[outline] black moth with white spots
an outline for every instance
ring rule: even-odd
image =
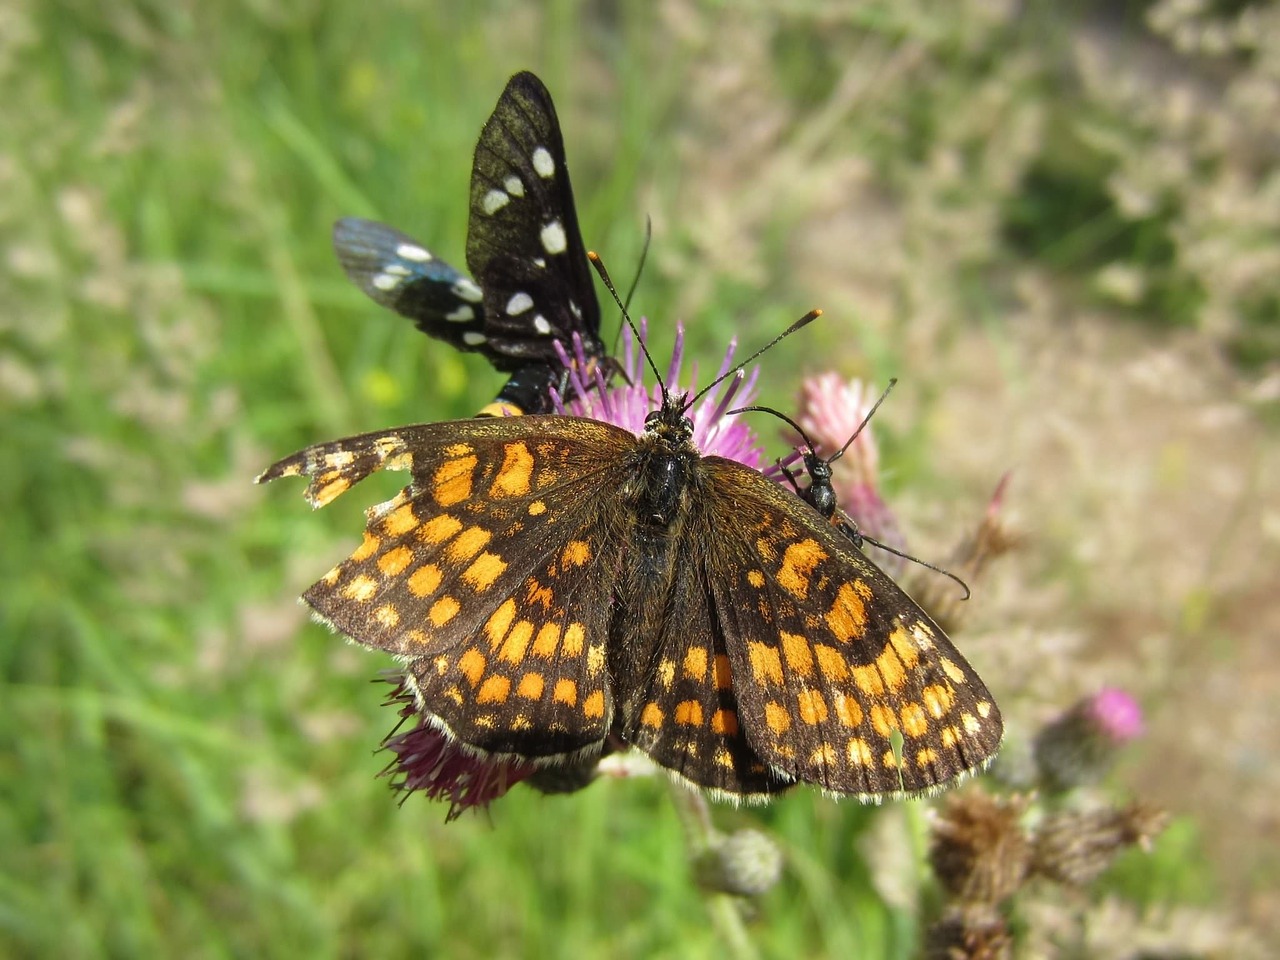
[[[578,223],[558,120],[550,93],[534,74],[522,71],[511,78],[483,129],[474,153],[466,259],[474,282],[403,233],[381,223],[350,217],[336,223],[332,240],[340,262],[349,277],[373,300],[412,320],[420,330],[461,350],[482,353],[496,369],[513,375],[496,400],[526,414],[550,410],[549,387],[566,385],[565,371],[556,350],[557,341],[572,355],[572,334],[579,334],[587,360],[603,358],[607,352],[599,337],[600,311]]]

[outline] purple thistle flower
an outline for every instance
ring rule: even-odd
[[[1100,781],[1110,769],[1121,747],[1143,732],[1143,720],[1140,707],[1130,694],[1118,688],[1104,688],[1092,696],[1082,699],[1056,719],[1045,725],[1036,736],[1033,747],[1035,762],[1043,785],[1051,792],[1060,792]]]
[[[1140,705],[1128,692],[1116,687],[1104,687],[1087,701],[1087,709],[1098,732],[1118,745],[1140,737],[1144,732],[1144,720]]]
[[[416,726],[399,733],[399,726],[382,742],[382,748],[396,755],[382,773],[390,778],[391,787],[406,796],[420,790],[433,800],[447,800],[451,804],[445,821],[457,819],[465,810],[485,807],[508,792],[513,786],[536,773],[537,769],[533,764],[517,760],[479,755],[462,747],[420,713],[413,695],[401,676],[393,676],[396,687],[387,700],[387,704],[400,704],[401,724],[416,717]]]
[[[623,332],[623,354],[620,366],[621,383],[609,386],[603,365],[589,362],[575,333],[572,354],[567,353],[559,342],[555,345],[569,374],[573,398],[566,404],[556,390],[551,393],[556,413],[587,417],[611,423],[638,434],[644,433],[646,415],[662,406],[662,386],[647,387],[643,381],[648,368],[629,328]],[[750,373],[729,377],[710,391],[687,414],[694,423],[693,443],[702,455],[719,455],[759,470],[765,457],[755,434],[742,418],[725,416],[730,409],[752,403],[759,372],[757,367]],[[677,325],[673,354],[664,379],[668,391],[674,395],[684,391],[691,396],[697,392],[697,370],[694,364],[687,386],[681,384],[684,332],[683,325]],[[731,341],[716,378],[732,371],[736,340]],[[640,319],[640,341],[647,343],[647,321]]]

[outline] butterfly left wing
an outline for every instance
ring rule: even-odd
[[[912,599],[835,528],[795,496],[754,471],[716,456],[702,459],[709,487],[695,507],[705,513],[698,523],[716,547],[708,559],[713,608],[737,696],[740,723],[751,749],[777,774],[866,800],[924,795],[969,772],[980,770],[994,757],[1003,735],[1000,713],[985,685],[943,632]]]
[[[593,421],[555,416],[458,421],[401,428],[311,447],[273,465],[259,479],[309,475],[308,500],[322,506],[379,468],[408,470],[412,481],[396,498],[370,510],[364,541],[353,554],[305,592],[304,599],[326,623],[357,642],[393,653],[406,662],[422,710],[458,741],[479,752],[543,759],[564,759],[601,750],[613,716],[613,691],[605,661],[612,581],[626,537],[616,526],[626,515],[607,508],[608,494],[619,486],[623,451],[635,443],[625,430]]]

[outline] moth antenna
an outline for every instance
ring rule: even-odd
[[[863,534],[855,528],[852,532],[857,540],[864,541],[892,554],[948,577],[960,585],[964,592],[961,601],[968,601],[971,597],[971,590],[965,581],[957,575],[947,570],[908,553],[901,551],[874,538]],[[842,515],[852,523],[851,518],[841,510]]]
[[[841,448],[827,460],[828,465],[843,456],[848,449],[866,427],[878,409],[898,382],[897,378],[890,378],[886,387],[879,397],[868,411],[851,436]],[[803,431],[800,436],[804,436]]]
[[[650,249],[652,237],[652,218],[646,214],[644,237],[639,259],[634,276],[627,291],[624,301],[624,309],[628,309],[641,279]],[[615,350],[617,345],[615,341]]]
[[[623,318],[632,331],[643,355],[648,365],[653,372],[663,394],[664,403],[668,396],[667,387],[638,329],[630,316],[627,308],[620,297],[612,280],[600,256],[594,251],[588,251],[587,256],[589,261],[594,268],[610,294],[621,311]]]

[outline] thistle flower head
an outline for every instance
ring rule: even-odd
[[[1036,736],[1033,748],[1038,773],[1045,788],[1053,793],[1099,782],[1111,768],[1121,747],[1143,733],[1143,719],[1140,707],[1132,696],[1119,688],[1109,687],[1079,701],[1057,718],[1044,726]]]
[[[555,344],[568,373],[572,399],[566,402],[553,390],[553,407],[557,413],[588,417],[614,424],[638,434],[644,432],[646,415],[662,406],[662,385],[645,386],[644,377],[650,371],[629,327],[623,331],[623,353],[619,367],[621,383],[609,384],[608,370],[598,363],[589,363],[576,333],[572,353]],[[686,414],[694,424],[693,442],[702,455],[714,454],[731,459],[758,470],[764,457],[756,435],[741,417],[727,417],[728,410],[751,403],[755,392],[759,369],[754,367],[750,374],[731,375],[701,398]],[[676,396],[685,391],[689,397],[696,395],[698,376],[695,364],[686,383],[682,383],[684,327],[678,324],[672,357],[663,380],[669,394]],[[730,372],[737,341],[731,342],[714,380]],[[640,343],[647,343],[647,322],[640,319]]]
[[[486,807],[521,781],[533,775],[538,770],[533,764],[501,758],[480,756],[463,748],[421,714],[411,691],[401,676],[387,703],[400,705],[401,721],[417,721],[410,729],[402,732],[397,729],[383,741],[382,748],[395,755],[383,772],[389,778],[391,786],[405,796],[420,791],[432,799],[449,801],[450,807],[446,820],[453,820],[469,809]]]

